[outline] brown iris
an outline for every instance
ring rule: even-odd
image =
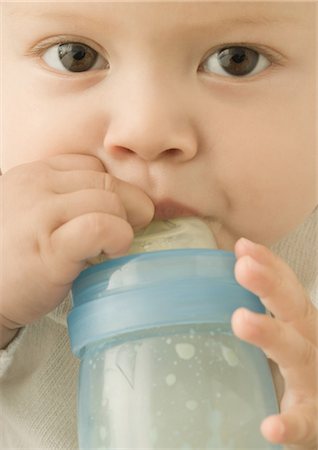
[[[251,49],[244,47],[230,47],[219,51],[218,55],[218,59],[220,64],[225,71],[230,74],[236,76],[243,76],[249,74],[253,71],[257,64],[259,59],[259,54],[255,51]]]
[[[81,72],[86,71],[92,68],[96,62],[98,55],[98,53],[90,47],[86,45],[79,43],[65,43],[59,45],[58,50],[59,57],[61,62],[66,69],[73,72]]]

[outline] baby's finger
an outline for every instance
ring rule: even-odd
[[[293,449],[306,450],[316,450],[318,447],[318,433],[317,408],[313,402],[310,404],[302,405],[298,405],[281,414],[267,417],[261,424],[261,432],[266,439],[273,443],[289,444],[293,445]]]
[[[99,190],[90,189],[86,190],[80,191],[57,196],[51,201],[50,206],[52,213],[51,226],[52,231],[67,222],[81,215],[92,213],[105,213],[117,216],[127,220],[127,215],[120,198],[116,193]]]
[[[318,315],[317,311],[311,302],[305,290],[290,267],[281,259],[264,246],[241,239],[236,243],[235,250],[238,260],[235,267],[235,275],[238,282],[244,287],[259,296],[264,304],[275,316],[283,321],[291,323],[305,336],[313,342],[316,342],[316,335]]]
[[[292,325],[280,321],[264,314],[259,314],[240,308],[233,313],[232,320],[232,327],[234,332],[239,338],[259,347],[266,353],[266,355],[277,363],[289,389],[305,392],[309,391],[311,396],[316,388],[316,371],[317,351],[312,343],[304,338]],[[305,378],[307,383],[302,383]]]
[[[116,179],[109,174],[105,172],[93,170],[72,170],[66,171],[54,170],[51,179],[50,186],[53,191],[58,194],[64,194],[82,190],[85,189],[97,189],[109,191],[114,191],[115,187]]]
[[[76,191],[87,190],[99,190],[109,192],[114,195],[118,195],[121,200],[127,215],[127,219],[134,229],[145,227],[152,219],[154,212],[154,206],[150,198],[138,187],[118,179],[105,172],[99,172],[91,170],[73,170],[71,171],[56,171],[51,181],[51,187],[55,193],[62,194],[72,193]]]
[[[50,185],[52,190],[58,194],[65,194],[73,192],[92,189],[96,190],[98,189],[116,194],[121,198],[124,207],[127,215],[127,219],[134,229],[138,229],[147,226],[153,217],[154,213],[154,206],[150,198],[138,187],[114,177],[102,170],[102,165],[96,158],[89,157],[85,159],[84,155],[76,155],[84,158],[74,158],[74,165],[75,167],[87,164],[92,170],[79,170],[67,169],[72,162],[72,158],[60,161],[56,156],[57,164],[54,160],[55,167],[63,167],[63,170],[56,170],[51,178]],[[93,169],[96,164],[96,170]],[[97,167],[99,163],[101,167]]]
[[[59,171],[90,170],[102,172],[105,172],[105,168],[103,164],[99,159],[95,157],[90,155],[78,154],[61,154],[47,158],[46,161],[51,168]]]
[[[77,271],[79,262],[98,256],[102,252],[109,256],[117,256],[127,253],[130,247],[133,239],[133,231],[128,222],[119,217],[107,214],[99,213],[92,213],[79,216],[61,226],[52,233],[50,240],[50,260],[58,262],[57,267],[59,267],[63,264],[68,267],[64,262],[73,262]],[[76,276],[75,272],[72,276]]]

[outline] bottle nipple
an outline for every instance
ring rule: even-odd
[[[134,239],[128,254],[134,254],[155,251],[175,249],[198,248],[218,249],[212,232],[207,223],[202,219],[195,217],[183,217],[166,220],[157,220],[153,221],[145,228],[137,232]],[[96,265],[109,259],[105,254],[101,254],[88,260],[88,265]]]
[[[204,220],[196,217],[184,217],[165,220],[156,220],[152,222],[145,228],[137,232],[129,252],[131,254],[146,252],[172,249],[197,248],[201,248],[216,249],[217,247],[212,231]]]

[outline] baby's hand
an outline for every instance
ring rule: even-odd
[[[267,356],[277,363],[284,380],[284,392],[281,402],[281,409],[280,414],[268,417],[261,423],[261,432],[269,442],[284,444],[288,449],[299,450],[318,450],[318,407],[317,368],[318,360],[317,337],[318,312],[309,299],[307,294],[294,273],[288,265],[262,245],[253,244],[241,238],[235,245],[235,252],[238,259],[236,263],[235,274],[237,281],[244,287],[260,297],[261,301],[275,317],[253,313],[243,309],[239,309],[233,314],[232,325],[234,333],[240,338],[263,349]]]
[[[0,326],[13,329],[34,321],[55,308],[66,296],[73,281],[85,266],[88,258],[94,257],[103,252],[112,257],[126,254],[133,240],[133,229],[145,226],[151,221],[154,210],[153,204],[147,195],[136,187],[112,177],[106,173],[103,165],[96,157],[70,154],[52,157],[44,161],[33,162],[13,168],[0,177],[2,208],[1,230],[2,234],[0,296],[1,301]]]

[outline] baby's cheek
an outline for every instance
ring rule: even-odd
[[[252,173],[247,169],[240,173],[232,173],[233,180],[229,179],[225,172],[226,183],[224,187],[228,200],[228,207],[224,215],[224,224],[233,236],[245,237],[268,246],[273,245],[302,224],[313,211],[317,205],[316,188],[312,182],[296,183],[291,171],[284,176],[280,176],[284,170],[263,170],[259,168],[256,174]]]

